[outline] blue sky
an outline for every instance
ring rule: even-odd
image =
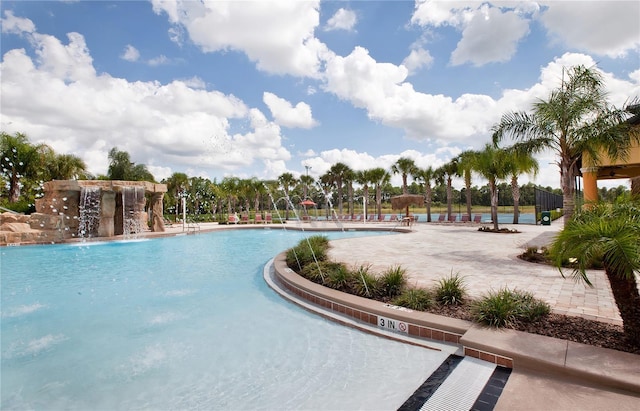
[[[419,167],[438,167],[465,149],[479,149],[490,140],[490,129],[505,111],[528,110],[536,99],[546,97],[558,84],[563,68],[578,64],[595,65],[602,71],[611,103],[619,107],[640,94],[640,1],[467,2],[463,1],[168,1],[2,1],[1,127],[4,132],[25,132],[33,142],[45,142],[61,153],[73,153],[84,159],[92,173],[107,173],[107,153],[113,146],[130,153],[133,162],[145,164],[159,181],[176,171],[217,180],[229,175],[270,179],[287,172],[319,176],[339,160],[358,170],[380,166],[388,168],[401,156],[413,158]],[[541,171],[536,178],[522,177],[543,185],[559,186],[559,175],[552,152],[539,155]],[[610,185],[627,184],[622,179]]]

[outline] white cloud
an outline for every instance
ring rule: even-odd
[[[541,21],[547,29],[552,37],[570,47],[600,55],[605,55],[613,58],[625,56],[628,51],[640,49],[640,1],[586,1],[576,2],[548,1],[544,3],[548,8],[542,12]]]
[[[518,42],[529,33],[528,22],[520,17],[517,13],[511,11],[503,12],[496,8],[491,8],[484,4],[482,7],[470,15],[470,19],[465,23],[461,39],[451,56],[452,65],[459,65],[468,62],[478,66],[493,62],[504,62],[510,60],[516,51]]]
[[[35,32],[36,28],[34,23],[30,19],[26,18],[15,17],[11,10],[5,10],[4,14],[4,18],[0,19],[2,33],[9,33],[21,35],[25,33],[31,33]]]
[[[124,60],[128,61],[133,62],[137,61],[139,59],[140,55],[139,51],[133,46],[131,45],[127,45],[124,50],[120,57]]]
[[[344,30],[351,31],[357,22],[357,17],[355,12],[351,10],[340,8],[327,22],[325,29],[326,31],[339,30]]]
[[[171,170],[182,171],[188,168],[195,170],[234,170],[267,160],[274,162],[290,160],[291,155],[282,145],[279,125],[266,120],[259,110],[249,108],[236,97],[219,92],[205,90],[202,80],[195,78],[163,84],[156,82],[131,82],[105,74],[97,75],[83,37],[75,32],[68,35],[68,44],[63,44],[55,37],[34,33],[33,40],[37,58],[33,59],[22,49],[11,50],[4,54],[2,62],[2,94],[3,102],[2,115],[8,132],[20,131],[26,133],[33,142],[47,141],[58,152],[77,154],[85,160],[91,173],[104,174],[107,170],[107,152],[114,147],[127,151],[134,162],[149,165],[163,177]],[[248,122],[249,131],[245,133],[233,133],[229,120]]]
[[[154,66],[165,65],[170,63],[169,59],[165,56],[161,55],[156,57],[149,60],[148,63],[150,66]]]
[[[291,128],[298,128],[309,129],[314,127],[318,124],[313,118],[310,106],[303,102],[299,102],[294,108],[291,103],[286,100],[279,97],[272,93],[264,92],[263,97],[263,101],[268,107],[277,124]]]
[[[407,69],[410,75],[411,75],[423,68],[429,67],[433,63],[433,58],[427,49],[425,50],[421,48],[417,48],[412,50],[410,54],[404,59],[402,63]]]
[[[184,28],[193,42],[205,52],[233,50],[245,53],[251,61],[256,62],[258,69],[271,73],[299,76],[317,77],[323,57],[329,52],[325,45],[314,37],[314,31],[319,24],[319,1],[282,1],[252,2],[249,8],[245,2],[171,2],[153,0],[153,10],[157,13],[165,12],[172,23],[178,24]]]

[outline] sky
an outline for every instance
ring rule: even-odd
[[[158,181],[178,172],[219,181],[226,176],[245,178],[274,179],[285,172],[318,177],[339,161],[358,171],[381,166],[387,169],[400,157],[411,157],[420,168],[439,167],[464,150],[478,150],[491,140],[491,127],[508,111],[530,111],[533,103],[559,86],[564,68],[582,64],[602,71],[610,104],[620,107],[640,96],[640,1],[326,1],[244,1],[169,1],[1,1],[0,6],[1,29],[0,108],[1,131],[26,133],[32,143],[48,143],[57,153],[81,156],[92,174],[107,174],[109,151],[113,148],[128,152],[133,162],[145,165]],[[540,174],[519,178],[545,186],[560,187],[559,173],[553,152],[539,154]],[[616,180],[599,186],[629,185],[627,180]],[[400,186],[400,176],[394,176],[392,183]],[[484,184],[474,176],[474,185]]]

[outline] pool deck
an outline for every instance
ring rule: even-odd
[[[333,241],[329,256],[334,260],[357,266],[363,264],[370,265],[372,272],[380,272],[391,266],[399,265],[405,268],[412,283],[427,287],[433,286],[435,280],[457,273],[464,277],[468,293],[475,298],[488,291],[506,287],[529,291],[552,306],[554,312],[582,317],[615,324],[622,324],[607,281],[601,271],[589,271],[589,277],[594,285],[593,289],[575,281],[570,276],[563,278],[555,268],[538,264],[527,263],[517,258],[527,246],[548,244],[562,227],[561,221],[548,226],[520,225],[514,226],[501,224],[501,227],[516,228],[520,233],[508,234],[480,233],[477,224],[453,223],[446,224],[420,223],[412,225],[408,233],[393,236],[352,238]],[[621,410],[640,409],[640,356],[516,331],[497,331],[461,324],[465,329],[459,341],[463,345],[513,360],[513,371],[496,406],[497,410],[532,410],[536,409],[565,410],[574,409],[595,410],[615,408]],[[336,229],[333,223],[289,223],[285,228],[307,230]],[[387,223],[343,223],[340,228],[349,229],[374,228],[378,229],[401,228]],[[205,231],[234,228],[265,228],[254,224],[234,226],[201,223],[200,231]],[[182,232],[182,225],[168,227],[164,235],[174,235]],[[437,321],[448,327],[449,320],[441,316]]]

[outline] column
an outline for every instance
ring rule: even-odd
[[[583,189],[585,205],[589,203],[598,202],[598,196],[597,177],[598,167],[585,167],[580,170],[582,174],[583,180]]]

